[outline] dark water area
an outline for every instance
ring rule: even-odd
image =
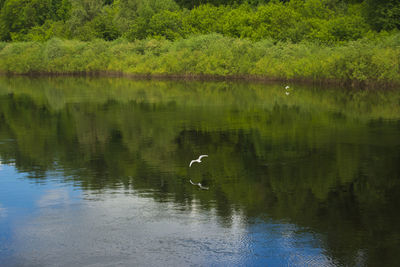
[[[1,77],[0,84],[0,266],[241,266],[396,266],[400,253],[400,90],[355,90],[315,87],[292,84],[286,95],[285,84],[257,84],[226,82],[137,81],[119,78],[81,78],[71,77],[53,78]],[[209,154],[207,158],[189,168],[189,162],[202,154]],[[200,182],[210,189],[202,190],[188,181]]]

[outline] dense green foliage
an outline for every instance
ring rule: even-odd
[[[81,72],[92,73],[105,71],[113,73],[192,76],[193,75],[222,75],[260,77],[267,77],[271,79],[303,79],[316,81],[333,80],[344,82],[352,81],[363,82],[377,81],[390,82],[400,82],[399,68],[400,52],[400,34],[384,36],[374,39],[362,39],[350,42],[338,47],[331,47],[302,42],[298,44],[279,43],[275,44],[271,41],[265,40],[254,42],[246,40],[225,37],[216,34],[198,36],[173,42],[166,40],[140,40],[133,42],[118,40],[111,42],[99,40],[93,42],[53,39],[43,43],[39,42],[5,43],[0,43],[0,70],[9,73],[77,73]]]
[[[132,40],[150,38],[164,38],[172,40],[198,34],[220,33],[226,36],[246,38],[253,40],[270,39],[295,42],[306,40],[329,44],[358,39],[373,31],[400,29],[400,2],[395,0],[387,1],[376,0],[354,1],[325,0],[257,1],[235,1],[227,0],[191,1],[153,0],[41,0],[6,0],[1,3],[0,20],[0,40],[7,41],[47,40],[53,37],[84,40],[85,41],[97,38],[112,40],[122,37]]]
[[[335,0],[245,1],[215,0],[197,2],[165,0],[5,0],[0,3],[0,40],[8,42],[13,40],[12,44],[0,43],[0,71],[11,73],[46,72],[61,73],[105,71],[139,74],[201,75],[261,76],[273,79],[305,79],[309,80],[372,81],[399,82],[399,52],[400,2],[375,0]]]
[[[373,266],[397,261],[398,244],[389,244],[390,240],[398,240],[400,229],[398,211],[400,186],[399,145],[400,91],[341,90],[336,88],[321,90],[293,85],[292,96],[286,97],[283,86],[259,84],[140,81],[125,79],[50,78],[2,77],[0,82],[0,141],[0,157],[3,163],[13,162],[19,171],[28,172],[31,179],[42,183],[47,172],[58,171],[66,182],[99,194],[104,190],[125,186],[162,202],[173,201],[185,207],[196,201],[196,208],[215,209],[222,222],[228,223],[234,209],[239,209],[244,216],[259,217],[267,214],[274,219],[288,221],[311,229],[317,234],[321,234],[326,245],[324,253],[342,265],[353,266],[361,248],[365,250],[364,263]],[[188,171],[188,159],[206,151],[210,156],[199,169],[196,165]],[[208,184],[210,191],[199,191],[187,182],[189,172],[191,178]],[[382,249],[387,254],[383,260]]]

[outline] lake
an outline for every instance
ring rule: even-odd
[[[362,90],[293,84],[285,91],[286,84],[272,83],[131,80],[125,78],[62,77],[0,77],[0,261],[3,266],[312,266],[396,266],[400,252],[400,90]],[[189,167],[189,162],[202,154],[209,156]],[[190,180],[209,188],[205,190],[191,184]]]

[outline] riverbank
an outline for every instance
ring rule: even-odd
[[[247,40],[226,37],[216,34],[210,34],[172,41],[152,39],[131,42],[121,39],[110,42],[99,40],[88,42],[70,40],[52,39],[46,42],[28,42],[0,43],[0,72],[4,74],[59,74],[116,75],[159,78],[163,77],[189,79],[238,79],[272,81],[293,81],[327,83],[344,84],[352,86],[367,86],[379,84],[386,87],[400,83],[400,34],[395,34],[373,40],[363,39],[338,46],[326,46],[305,42],[297,44],[285,43],[275,43],[269,40],[254,42]]]

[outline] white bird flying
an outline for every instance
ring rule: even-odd
[[[189,165],[190,168],[192,164],[196,162],[200,163],[202,158],[204,157],[208,157],[208,155],[200,155],[198,159],[196,160],[192,160]]]
[[[291,94],[289,92],[285,92],[286,96],[287,95]]]
[[[287,90],[290,88],[288,85],[284,88]]]

